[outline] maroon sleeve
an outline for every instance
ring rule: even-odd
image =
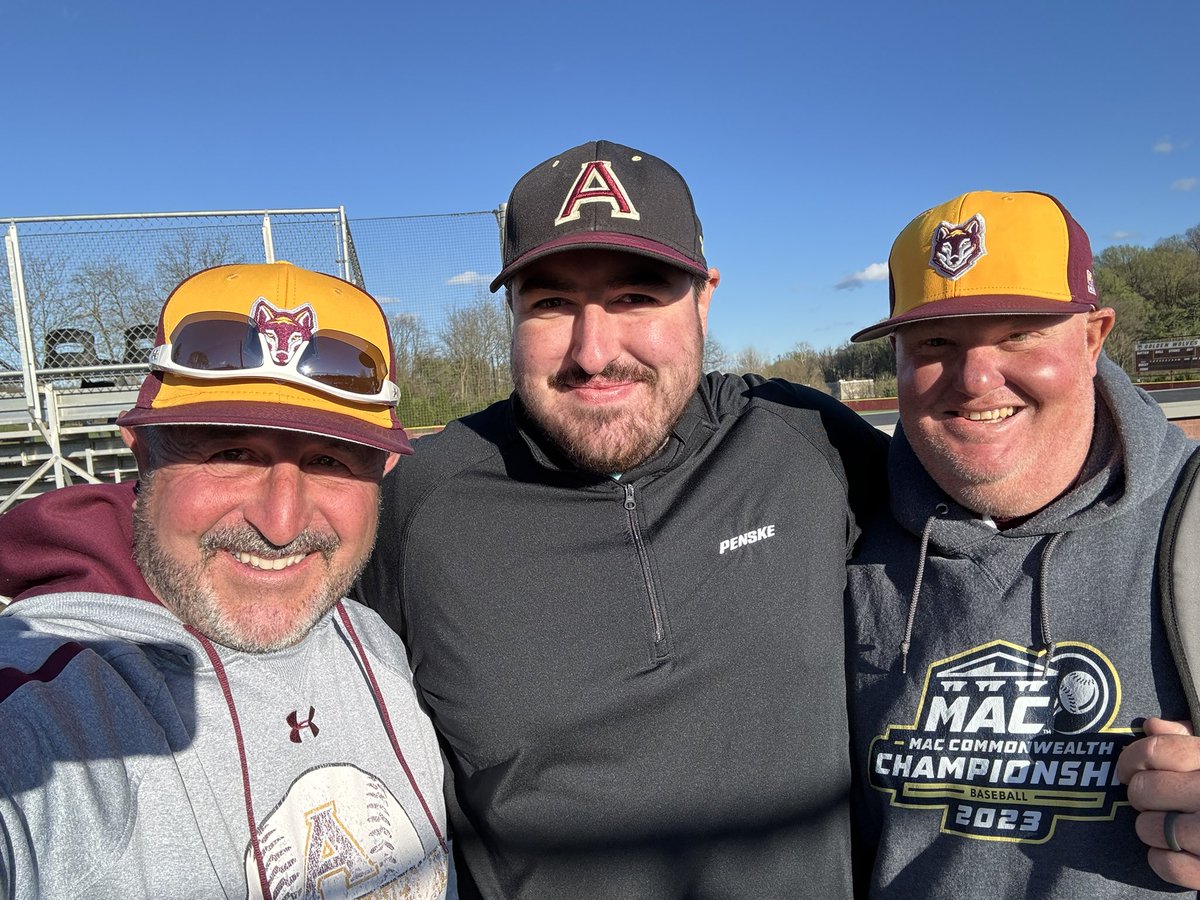
[[[34,595],[72,591],[110,593],[157,601],[133,560],[133,524],[134,482],[118,484],[80,485],[58,489],[22,502],[0,517],[0,593],[15,600]]]

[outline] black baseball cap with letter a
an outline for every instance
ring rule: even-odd
[[[504,212],[503,269],[489,285],[492,292],[507,284],[523,266],[549,255],[569,249],[613,249],[658,259],[700,276],[707,275],[708,268],[703,252],[702,230],[687,183],[673,167],[655,156],[609,141],[592,141],[563,152],[534,167],[516,183]]]

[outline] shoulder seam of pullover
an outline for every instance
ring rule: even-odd
[[[775,416],[820,454],[827,466],[845,489],[849,490],[849,480],[842,466],[833,464],[833,459],[838,456],[837,451],[829,438],[827,429],[821,428],[821,434],[825,436],[825,447],[821,446],[819,442],[813,440],[812,429],[803,427],[802,423],[790,421],[788,417],[770,406],[768,401],[760,402],[753,398],[743,411],[739,411],[736,415],[743,416],[756,408]],[[821,411],[814,408],[805,409],[819,417]]]
[[[404,620],[409,622],[408,596],[405,586],[408,568],[405,564],[408,539],[414,522],[423,511],[430,499],[448,483],[469,469],[482,464],[503,454],[503,449],[514,442],[514,436],[510,433],[502,440],[497,440],[492,444],[489,452],[463,460],[460,464],[443,472],[414,500],[404,521],[398,538],[397,557],[397,565],[399,576],[399,591],[401,602],[401,613]]]

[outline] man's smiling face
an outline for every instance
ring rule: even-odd
[[[159,425],[153,437],[138,429],[123,429],[144,474],[135,508],[135,559],[159,601],[186,623],[220,644],[255,653],[294,645],[350,587],[372,549],[378,518],[378,482],[398,457],[368,447],[303,433],[259,428]]]
[[[1080,472],[1091,444],[1095,399],[1093,383],[1098,355],[1115,316],[1109,309],[1075,315],[973,316],[927,320],[900,326],[895,335],[900,416],[904,432],[925,469],[950,496],[969,509],[1000,519],[1029,515],[1052,501],[1071,485]]]
[[[683,269],[637,255],[617,251],[586,249],[560,252],[528,265],[515,277],[512,289],[514,328],[511,360],[516,390],[531,416],[578,467],[600,473],[624,472],[649,458],[662,446],[695,391],[699,381],[708,306],[719,276],[714,268],[699,293],[695,290],[694,277]]]

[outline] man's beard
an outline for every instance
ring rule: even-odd
[[[332,568],[332,556],[341,543],[336,536],[305,530],[284,547],[274,546],[250,526],[225,526],[208,531],[199,541],[201,555],[198,563],[191,566],[172,556],[160,542],[147,512],[153,488],[153,477],[139,480],[139,497],[134,509],[134,558],[147,583],[167,608],[184,622],[217,643],[235,650],[254,653],[280,650],[298,643],[349,589],[366,563],[371,547],[348,567]],[[297,554],[320,553],[329,569],[325,578],[308,598],[295,605],[296,620],[285,632],[268,639],[241,625],[222,608],[213,586],[208,582],[205,565],[221,551],[251,553],[261,558],[274,559]]]
[[[514,357],[513,368],[516,391],[534,421],[570,462],[582,470],[599,474],[614,474],[628,471],[650,459],[662,448],[684,412],[700,378],[700,354],[697,350],[679,364],[658,372],[644,366],[613,361],[594,377],[599,381],[635,382],[646,386],[644,408],[624,406],[610,408],[564,407],[552,402],[554,398],[562,399],[561,390],[588,383],[593,377],[576,365],[547,377],[542,388],[537,387],[537,376],[525,374]],[[704,338],[698,328],[700,344]]]

